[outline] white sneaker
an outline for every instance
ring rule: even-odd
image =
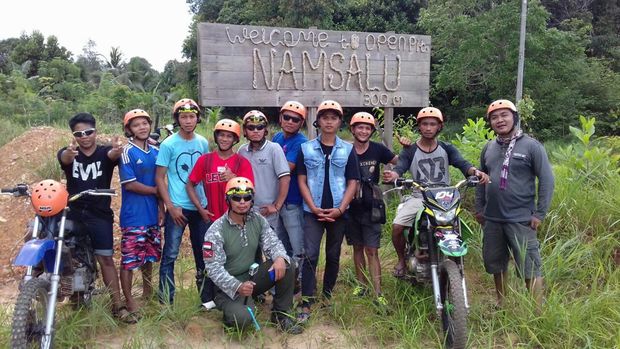
[[[216,308],[216,303],[215,305],[214,301],[208,301],[210,302],[203,303],[202,306],[204,309],[204,310],[208,311],[212,309]]]

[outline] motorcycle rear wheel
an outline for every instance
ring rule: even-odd
[[[47,280],[39,278],[34,278],[25,283],[18,296],[14,310],[12,325],[12,348],[24,348],[40,347],[44,338],[46,317],[49,310],[48,303],[50,284]]]
[[[445,338],[445,347],[455,349],[465,348],[467,341],[467,310],[465,306],[465,298],[464,291],[462,287],[462,275],[456,263],[451,260],[446,260],[441,264],[440,275],[440,288],[443,307],[441,314],[442,325]]]

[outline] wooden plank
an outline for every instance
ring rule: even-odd
[[[384,114],[383,118],[384,122],[383,137],[383,144],[391,150],[393,150],[393,143],[392,145],[393,137],[393,121],[394,109],[390,107],[386,107],[388,108],[384,108]]]
[[[313,106],[307,108],[307,118],[306,123],[308,139],[313,139],[317,137],[317,130],[313,125],[316,120],[317,107]]]
[[[280,106],[285,100],[294,98],[309,106],[317,105],[323,100],[329,98],[338,100],[344,106],[410,107],[427,105],[430,79],[430,56],[431,36],[405,34],[348,32],[312,29],[283,28],[205,23],[198,25],[198,39],[200,95],[201,105],[239,106]]]

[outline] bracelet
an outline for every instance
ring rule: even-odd
[[[339,207],[337,208],[339,211],[341,216],[342,214],[343,216],[343,213]]]

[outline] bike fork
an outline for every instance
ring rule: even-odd
[[[36,239],[38,235],[39,227],[39,218],[40,217],[36,216],[35,217],[32,229],[33,229],[31,236],[32,239]],[[33,278],[32,274],[33,272],[33,268],[32,266],[28,266],[24,278],[24,284]]]
[[[64,233],[66,218],[66,214],[63,214],[61,218],[56,247],[56,252],[54,268],[51,278],[50,293],[48,301],[48,310],[46,315],[45,330],[44,336],[42,342],[42,348],[48,348],[51,346],[52,336],[52,327],[54,322],[55,312],[55,306],[57,302],[57,298],[60,278],[60,269],[62,261],[62,251],[64,239]]]
[[[468,301],[466,284],[464,268],[464,262],[462,256],[461,258],[461,262],[459,266],[461,273],[462,278],[461,278],[465,307],[467,310],[468,313],[470,307]]]
[[[438,313],[439,315],[443,309],[443,305],[441,299],[438,271],[438,267],[437,263],[432,263],[431,266],[431,273],[434,297],[436,309]]]

